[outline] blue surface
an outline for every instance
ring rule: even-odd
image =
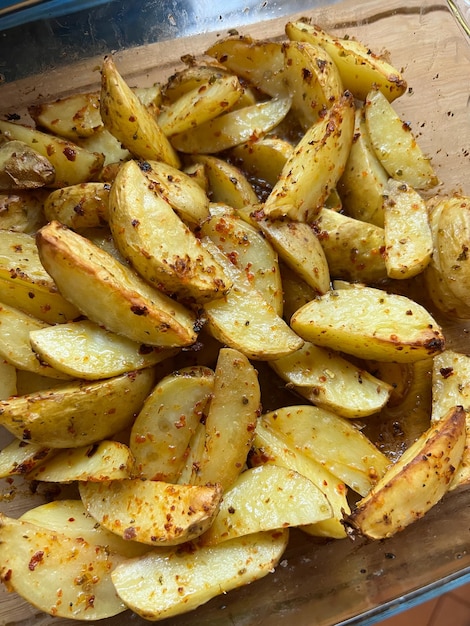
[[[30,6],[26,6],[17,10],[13,10],[0,17],[0,30],[4,30],[38,20],[53,18],[69,14],[103,4],[107,3],[111,0],[44,0]],[[10,1],[0,0],[0,9],[4,9],[20,3]]]

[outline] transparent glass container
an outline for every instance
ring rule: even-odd
[[[77,11],[73,3],[68,3],[67,13],[54,12],[53,2],[39,2],[15,12],[0,12],[0,72],[5,77],[0,88],[0,114],[18,114],[25,120],[27,106],[36,101],[97,87],[101,55],[115,50],[118,67],[132,84],[146,86],[163,79],[180,66],[183,54],[198,54],[218,35],[224,35],[233,28],[256,37],[282,38],[288,16],[309,16],[326,29],[359,38],[377,53],[388,51],[394,65],[403,69],[410,90],[394,104],[398,113],[411,124],[424,151],[431,156],[441,183],[439,191],[470,193],[470,119],[469,115],[470,63],[467,18],[469,7],[463,0],[409,0],[371,0],[330,3],[300,0],[271,2],[225,0],[222,8],[211,0],[127,2],[115,0]],[[289,626],[368,625],[470,581],[470,493],[466,487],[450,493],[423,518],[390,539],[373,542],[362,539],[321,542],[293,530],[287,552],[275,571],[256,583],[218,597],[190,613],[163,622],[169,626],[196,624],[200,626]],[[3,587],[0,591],[0,624],[63,626],[72,622],[40,614],[13,594],[7,594]],[[31,495],[24,486],[2,482],[2,495],[17,489],[15,498],[0,500],[0,511],[16,516],[41,497]],[[451,348],[470,354],[469,324],[441,318]],[[104,625],[148,623],[134,615],[126,614],[98,622]]]

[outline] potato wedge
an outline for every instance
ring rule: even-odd
[[[362,417],[376,413],[388,402],[392,388],[389,384],[371,375],[367,371],[356,366],[335,352],[315,345],[306,341],[303,346],[293,354],[268,362],[273,370],[296,392],[314,404],[324,408],[344,417],[353,418]]]
[[[171,143],[175,149],[188,154],[213,154],[229,149],[258,137],[263,136],[278,125],[285,117],[289,111],[291,104],[291,96],[283,95],[264,102],[260,102],[232,111],[223,114],[190,130],[171,136]]]
[[[176,214],[171,207],[148,180],[135,161],[129,161],[121,167],[112,186],[109,201],[109,224],[117,246],[123,256],[129,260],[137,272],[149,283],[171,294],[175,293],[181,297],[194,299],[199,302],[220,297],[231,287],[231,282],[223,269],[195,235]]]
[[[335,187],[344,170],[352,143],[354,127],[354,102],[351,94],[345,93],[328,111],[326,115],[308,129],[295,147],[293,155],[287,161],[276,184],[264,204],[265,215],[270,218],[278,218],[287,216],[294,221],[309,221],[315,218],[329,194]]]
[[[126,337],[111,332],[89,320],[85,320],[64,324],[58,324],[29,331],[29,341],[34,352],[40,358],[40,363],[47,364],[56,370],[73,377],[88,380],[95,380],[113,377],[128,372],[152,366],[177,353],[177,349],[166,349],[136,343]],[[48,376],[47,371],[43,366],[43,374]]]
[[[5,360],[0,358],[0,400],[3,400],[17,393],[17,373],[16,368],[12,364]]]
[[[304,131],[308,130],[312,124],[316,123],[335,102],[340,99],[343,92],[343,84],[337,67],[326,50],[320,46],[308,42],[290,41],[282,45],[285,59],[285,80],[293,96],[292,108]]]
[[[130,448],[135,458],[135,471],[139,477],[171,483],[177,481],[184,465],[190,441],[198,426],[213,392],[214,380],[214,372],[209,367],[195,366],[181,369],[162,378],[146,399],[133,424],[130,435]]]
[[[440,500],[448,490],[453,477],[459,465],[463,453],[466,435],[465,430],[465,412],[461,406],[450,409],[442,419],[432,425],[400,458],[362,500],[358,502],[356,507],[347,518],[347,523],[361,534],[374,539],[382,539],[394,535],[416,520],[420,518]]]
[[[38,252],[34,237],[25,233],[4,230],[0,230],[0,283],[1,301],[5,304],[21,310],[38,319],[50,324],[72,320],[79,316],[79,310],[59,293],[53,280],[42,264]]]
[[[389,181],[383,206],[384,214],[385,260],[388,276],[397,279],[406,279],[415,276],[423,271],[430,262],[433,252],[433,240],[426,203],[418,192],[405,183],[393,180]]]
[[[134,465],[134,459],[129,447],[119,441],[103,440],[98,443],[71,449],[59,450],[52,458],[43,460],[25,476],[29,480],[39,480],[43,482],[66,483],[77,481],[87,481],[98,482],[130,478]]]
[[[281,262],[280,267],[284,298],[283,311],[284,319],[289,320],[292,316],[300,307],[314,299],[318,292],[309,285],[295,272],[285,264]]]
[[[243,471],[230,488],[224,492],[223,502],[211,526],[201,537],[201,545],[216,545],[236,537],[263,531],[271,531],[276,529],[311,524],[326,520],[332,516],[332,509],[324,493],[312,482],[300,473],[272,464],[266,464]]]
[[[30,234],[34,234],[39,228],[45,224],[45,219],[43,210],[43,206],[45,199],[49,193],[49,189],[39,189],[34,191],[29,190],[6,193],[0,193],[0,229]]]
[[[347,499],[348,489],[345,484],[321,464],[297,450],[287,444],[285,440],[272,431],[262,420],[257,420],[255,435],[249,461],[252,466],[257,466],[263,464],[273,464],[298,473],[307,478],[324,493],[332,509],[332,516],[326,519],[302,526],[300,530],[314,536],[337,538],[337,539],[346,537],[346,532],[342,522],[344,514],[350,513],[350,507]]]
[[[180,159],[155,119],[150,112],[134,93],[120,74],[111,56],[106,56],[103,62],[101,71],[102,79],[100,98],[100,113],[106,128],[136,158],[145,159],[161,160],[175,167],[179,167]]]
[[[219,484],[224,491],[233,484],[243,469],[252,443],[256,420],[260,410],[260,390],[257,372],[246,356],[231,348],[221,348],[215,369],[213,393],[207,412],[205,423],[205,444],[203,454],[199,461],[194,483],[199,485],[210,484]]]
[[[51,192],[44,204],[44,211],[47,221],[57,220],[73,229],[79,229],[104,226],[108,222],[108,202],[111,185],[108,183],[88,182],[59,189]]]
[[[261,138],[256,141],[251,141],[233,148],[230,153],[236,165],[248,174],[254,176],[256,179],[266,181],[271,188],[275,185],[288,158],[292,155],[293,147],[290,142],[274,136],[267,136]]]
[[[432,376],[432,390],[431,423],[435,424],[445,417],[448,411],[455,406],[464,406],[466,421],[466,439],[464,451],[460,464],[451,480],[450,490],[470,482],[470,405],[469,401],[470,395],[470,356],[447,348],[442,354],[436,356],[433,361]]]
[[[103,166],[96,179],[102,182],[110,182],[114,177],[113,172],[118,169],[121,163],[132,157],[131,152],[124,147],[121,143],[107,128],[103,128],[87,138],[82,138],[78,144],[90,152],[95,152],[103,155],[104,159]]]
[[[368,94],[365,103],[365,122],[371,143],[377,156],[384,168],[392,178],[405,183],[418,190],[430,189],[439,183],[429,158],[424,155],[409,125],[403,122],[385,96],[379,91],[375,89]]]
[[[222,251],[246,276],[250,282],[263,296],[266,301],[271,305],[278,315],[282,317],[283,301],[282,286],[277,253],[258,229],[247,223],[236,215],[223,214],[211,217],[202,224],[201,229],[202,235],[210,238]]]
[[[307,405],[285,406],[265,414],[261,418],[263,424],[296,451],[313,459],[322,465],[352,489],[361,495],[367,494],[371,488],[384,474],[390,462],[352,422],[318,407]]]
[[[107,546],[90,544],[82,538],[70,536],[60,531],[43,528],[31,523],[10,518],[0,513],[0,578],[9,590],[15,591],[32,605],[48,614],[58,617],[93,620],[120,614],[126,607],[124,603],[118,596],[110,578],[110,573],[125,558],[109,552]]]
[[[194,160],[198,163],[202,163],[207,177],[209,187],[208,192],[212,202],[219,203],[224,203],[235,209],[236,209],[259,202],[255,191],[242,172],[235,166],[222,159],[212,155],[195,155]]]
[[[19,439],[55,448],[64,448],[79,447],[108,438],[121,431],[132,423],[154,383],[154,373],[151,368],[96,382],[74,382],[8,399],[0,402],[0,423]]]
[[[24,143],[47,159],[55,170],[55,178],[52,184],[53,188],[76,184],[90,180],[97,176],[103,166],[104,158],[102,154],[89,151],[69,141],[20,124],[0,119],[0,138],[8,140],[17,140]]]
[[[323,47],[329,54],[337,67],[345,89],[350,90],[358,100],[364,100],[368,92],[373,88],[379,89],[384,93],[388,100],[392,101],[404,93],[407,87],[406,81],[398,70],[392,66],[383,58],[375,54],[363,43],[351,38],[341,38],[331,35],[319,27],[304,20],[286,23],[286,33],[289,39],[296,41],[306,41]]]
[[[190,611],[219,595],[263,577],[270,573],[280,560],[287,545],[289,531],[285,529],[237,538],[214,547],[201,547],[191,544],[188,549],[164,549],[151,551],[146,555],[129,561],[116,568],[112,573],[112,579],[117,592],[121,598],[131,610],[148,620],[155,621]],[[166,591],[158,595],[159,601],[155,602],[156,590]]]
[[[330,273],[326,256],[321,243],[310,226],[303,222],[296,222],[289,219],[278,219],[274,220],[265,216],[262,207],[259,211],[254,207],[246,207],[236,211],[243,219],[261,231],[277,253],[280,259],[311,287],[315,293],[323,294],[330,288]]]
[[[25,370],[55,379],[69,380],[71,377],[66,373],[53,367],[47,363],[40,361],[31,346],[30,339],[30,332],[50,327],[49,325],[19,310],[4,304],[0,302],[0,356],[5,359],[17,368]]]
[[[150,549],[146,545],[124,539],[100,526],[92,516],[88,514],[80,499],[61,499],[42,504],[30,509],[21,515],[19,519],[34,525],[54,531],[60,531],[69,537],[80,538],[92,545],[106,546],[109,551],[127,557],[134,557],[145,553]]]
[[[9,190],[34,189],[49,185],[53,183],[55,179],[55,169],[47,158],[42,155],[24,142],[16,140],[10,140],[0,146],[0,190],[3,191]]]
[[[188,130],[215,118],[232,107],[240,98],[243,92],[243,88],[236,74],[217,76],[213,75],[204,83],[189,91],[167,106],[162,107],[161,111],[157,117],[157,121],[164,134],[168,137]]]
[[[193,343],[197,337],[194,329],[195,317],[183,306],[149,285],[128,267],[123,265],[107,252],[99,248],[90,241],[55,221],[40,229],[36,236],[41,262],[52,277],[63,295],[93,321],[118,334],[122,334],[139,343],[167,347],[176,347]]]
[[[250,358],[257,360],[268,360],[293,352],[303,344],[303,340],[296,334],[266,301],[260,292],[254,288],[244,273],[231,262],[218,248],[215,243],[205,238],[203,242],[223,267],[233,283],[232,289],[223,297],[204,304],[204,315],[207,319],[207,331],[221,343],[238,350]]]
[[[262,91],[273,98],[287,91],[284,74],[284,55],[281,43],[264,40],[259,41],[248,36],[229,36],[214,43],[206,50],[206,54],[215,58],[224,66]]]
[[[439,354],[445,348],[445,338],[439,325],[426,309],[406,296],[391,294],[376,288],[352,285],[347,289],[333,290],[302,307],[291,317],[291,327],[304,339],[318,345],[363,358],[387,361],[411,362]]]
[[[0,478],[16,475],[25,475],[34,470],[39,464],[52,457],[57,452],[53,449],[38,444],[30,443],[14,438],[11,442],[4,446],[0,451]]]
[[[192,176],[161,161],[146,161],[141,168],[143,172],[155,185],[159,192],[167,201],[181,218],[186,223],[190,226],[196,226],[209,216],[209,199],[205,191]]]
[[[154,546],[177,545],[196,538],[209,527],[217,513],[222,495],[221,486],[176,485],[158,481],[135,479],[125,479],[102,482],[81,482],[79,486],[80,496],[87,511],[105,528],[126,539]]]
[[[328,264],[330,274],[333,279],[341,278],[352,281],[358,281],[368,284],[378,283],[387,278],[387,271],[385,263],[385,236],[383,228],[351,217],[328,208],[323,207],[318,216],[311,225],[321,244]]]
[[[51,101],[31,105],[27,110],[35,122],[37,127],[54,134],[72,141],[76,141],[83,137],[87,137],[99,131],[103,126],[100,111],[99,92],[89,92],[75,94]]]
[[[375,153],[370,140],[364,118],[364,107],[356,108],[355,119],[354,139],[349,154],[345,169],[338,183],[337,188],[347,214],[353,218],[374,224],[379,227],[383,227],[383,198],[388,182],[389,177]]]

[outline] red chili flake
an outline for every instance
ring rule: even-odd
[[[63,151],[64,156],[66,157],[68,161],[74,162],[76,160],[77,156],[77,151],[73,148],[69,146],[67,146]]]
[[[129,527],[124,530],[123,537],[126,540],[131,540],[135,539],[136,535],[137,535],[136,531],[134,527]]]
[[[43,561],[44,553],[43,551],[37,551],[31,558],[31,559],[28,565],[28,569],[33,572],[37,566],[38,565]]]

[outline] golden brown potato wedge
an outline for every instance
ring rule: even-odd
[[[404,93],[407,87],[406,81],[398,70],[392,66],[383,58],[373,53],[366,45],[352,38],[341,38],[331,35],[319,27],[304,20],[286,23],[286,33],[289,39],[296,41],[306,41],[323,47],[329,54],[337,67],[345,89],[350,90],[358,100],[364,100],[368,92],[373,88],[379,89],[384,93],[388,100],[392,101]]]
[[[108,218],[108,202],[111,185],[109,183],[89,182],[58,189],[50,193],[44,204],[44,211],[47,221],[57,220],[73,229],[99,227],[107,224]]]
[[[112,571],[112,579],[118,594],[130,609],[147,619],[155,621],[190,611],[219,595],[263,577],[272,572],[284,553],[287,544],[289,531],[285,529],[251,535],[234,539],[212,547],[202,547],[191,543],[185,551],[177,548],[153,550],[146,555],[126,562]],[[159,595],[159,602],[155,602],[155,589],[165,589],[166,593]],[[183,570],[185,575],[181,576]]]
[[[47,159],[55,170],[55,178],[51,186],[60,187],[76,184],[90,180],[98,175],[104,163],[104,158],[102,154],[89,151],[69,141],[43,132],[33,128],[8,121],[0,120],[0,138],[21,141]]]
[[[11,140],[6,142],[0,146],[0,190],[5,191],[9,190],[34,189],[46,186],[52,184],[55,179],[55,169],[47,158],[42,155],[27,144],[21,141],[15,140]]]
[[[256,370],[245,355],[231,348],[221,348],[215,370],[213,393],[207,412],[205,423],[205,442],[203,454],[199,461],[194,482],[199,485],[210,484],[219,484],[225,490],[232,485],[243,469],[252,443],[256,420],[260,410],[260,388]]]
[[[206,407],[213,393],[214,371],[204,366],[191,366],[177,371],[162,378],[146,399],[133,424],[130,435],[130,448],[135,458],[135,471],[139,477],[171,483],[177,481],[184,466],[190,441],[206,411]]]
[[[124,603],[118,596],[110,578],[110,573],[125,558],[110,552],[106,545],[91,544],[81,537],[70,536],[58,529],[43,528],[32,523],[11,518],[0,513],[0,578],[9,589],[15,591],[32,605],[50,615],[76,619],[101,619],[121,613],[126,607]]]
[[[296,392],[314,404],[324,408],[344,417],[355,418],[373,414],[380,410],[388,401],[392,389],[390,385],[351,363],[336,352],[315,345],[306,341],[303,346],[293,354],[268,362],[273,370]]]
[[[57,287],[50,275],[41,263],[34,237],[28,234],[6,230],[0,230],[0,289],[2,302],[12,307],[22,310],[34,317],[50,324],[72,320],[80,314],[78,309],[58,292]]]
[[[409,125],[403,122],[390,103],[380,90],[374,89],[367,96],[365,103],[365,122],[370,140],[377,156],[384,168],[392,178],[406,183],[415,189],[424,190],[437,186],[438,180],[429,158],[424,155]]]
[[[177,485],[158,481],[135,479],[125,479],[102,482],[80,482],[79,487],[80,495],[86,509],[103,527],[126,539],[155,546],[176,545],[194,539],[200,535],[209,527],[218,511],[222,495],[220,486]]]
[[[180,163],[179,158],[164,133],[151,113],[135,94],[120,74],[111,55],[104,58],[102,66],[102,80],[100,98],[100,113],[106,129],[126,148],[137,158],[145,159],[162,160],[170,165],[178,167]]]
[[[445,347],[445,338],[439,324],[426,309],[406,296],[391,294],[376,288],[350,285],[352,288],[333,290],[305,305],[291,317],[291,327],[304,339],[318,345],[368,359],[403,362],[411,362],[439,354]]]
[[[96,382],[77,381],[19,396],[15,396],[0,402],[0,423],[19,439],[55,448],[67,448],[78,447],[109,438],[130,425],[143,403],[154,383],[154,373],[151,368]]]
[[[315,484],[302,474],[284,467],[271,464],[264,464],[243,471],[229,489],[225,491],[222,504],[211,526],[201,537],[201,544],[206,545],[215,545],[237,537],[263,531],[271,531],[276,529],[318,523],[332,517],[332,508],[326,496]]]
[[[113,333],[89,320],[83,320],[66,324],[58,324],[29,331],[29,341],[34,352],[38,356],[41,363],[48,364],[56,370],[73,377],[88,380],[109,378],[127,372],[152,366],[176,354],[178,349],[166,349],[137,343],[124,336]],[[47,370],[43,368],[43,374],[47,375]]]
[[[344,170],[353,139],[354,123],[354,102],[352,96],[346,93],[328,110],[324,117],[310,127],[296,146],[292,155],[287,161],[276,184],[264,204],[264,213],[271,218],[288,217],[295,221],[309,221],[315,218],[324,202],[335,187]]]
[[[356,507],[347,518],[347,523],[360,533],[370,538],[381,539],[394,535],[416,520],[420,518],[442,498],[448,490],[453,477],[460,463],[464,448],[466,435],[465,430],[465,410],[461,406],[450,409],[442,419],[431,425],[412,446],[405,451],[397,462],[393,464],[366,496],[358,502]]]
[[[317,461],[351,488],[361,495],[367,494],[371,488],[384,474],[390,462],[380,450],[350,421],[340,417],[329,411],[310,405],[296,405],[284,407],[264,414],[261,419],[264,425],[295,450]]]
[[[288,158],[292,155],[293,147],[291,143],[286,140],[273,136],[268,136],[260,138],[256,141],[251,141],[233,148],[230,153],[235,163],[246,173],[253,176],[259,181],[266,181],[271,188],[275,185]]]
[[[117,246],[123,256],[129,260],[137,272],[149,283],[171,294],[175,293],[181,297],[194,299],[198,302],[221,297],[231,286],[231,281],[221,266],[203,246],[193,232],[183,222],[149,181],[135,161],[129,161],[121,167],[112,186],[109,201],[109,224]]]
[[[3,478],[14,475],[25,475],[34,470],[38,465],[51,458],[57,451],[39,444],[30,443],[14,438],[11,442],[4,446],[0,451],[0,478]]]
[[[258,198],[253,188],[242,172],[235,166],[222,159],[212,155],[195,155],[194,160],[198,163],[203,164],[208,183],[208,193],[212,202],[219,203],[224,203],[236,210],[237,209],[258,202]]]
[[[101,249],[90,241],[55,221],[40,229],[36,237],[41,260],[45,268],[54,279],[61,293],[93,321],[118,334],[122,334],[139,343],[167,347],[176,347],[193,343],[197,337],[194,329],[195,317],[183,306],[149,285],[128,267],[122,264],[106,251]]]
[[[109,440],[103,440],[98,443],[75,448],[56,451],[52,458],[43,460],[27,474],[26,478],[45,482],[66,483],[77,481],[87,481],[98,482],[130,478],[134,465],[134,458],[129,448],[121,442]]]

